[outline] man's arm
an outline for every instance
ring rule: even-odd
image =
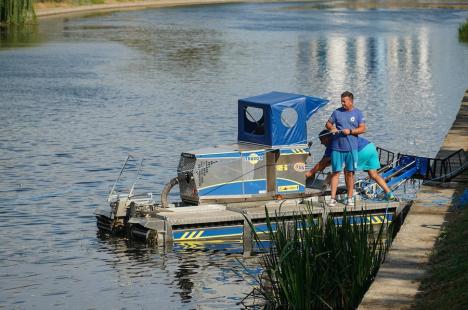
[[[338,132],[338,131],[333,123],[329,120],[329,122],[328,120],[325,126],[326,128],[327,129],[333,134],[337,132]]]
[[[330,157],[323,157],[312,169],[305,174],[307,178],[311,177],[315,177],[315,174],[320,171],[322,171],[327,167],[329,166],[331,162]]]
[[[353,129],[343,129],[342,132],[343,134],[348,135],[353,135],[357,136],[357,135],[365,133],[366,129],[366,127],[365,123],[361,123],[357,128]]]
[[[362,134],[366,132],[366,127],[365,123],[361,123],[357,128],[350,130],[350,133],[348,134],[357,135],[355,136]]]
[[[336,121],[336,111],[334,111],[328,120],[325,126],[325,128],[331,132],[333,134],[334,134],[338,131],[335,125]]]

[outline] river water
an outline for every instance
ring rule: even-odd
[[[313,137],[322,129],[327,118],[339,104],[339,94],[345,90],[355,92],[355,105],[366,113],[368,128],[367,137],[385,149],[434,157],[455,117],[468,82],[468,45],[457,41],[457,28],[468,16],[468,11],[451,10],[319,8],[301,3],[277,4],[241,4],[154,9],[41,20],[38,26],[16,31],[1,32],[0,41],[0,197],[0,308],[15,309],[182,309],[239,308],[237,304],[252,287],[235,272],[241,272],[238,244],[182,244],[170,249],[154,248],[120,239],[97,238],[94,209],[105,204],[105,197],[128,153],[146,157],[145,172],[136,191],[158,193],[164,184],[175,175],[179,153],[196,148],[235,142],[237,135],[237,99],[275,90],[325,97],[333,100],[308,122],[309,137]],[[255,260],[242,261],[254,275],[259,271]],[[316,160],[323,151],[316,141],[312,150]]]

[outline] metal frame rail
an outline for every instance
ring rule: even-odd
[[[444,158],[426,158],[427,162],[427,169],[425,174],[416,176],[420,179],[432,181],[448,182],[449,181],[460,174],[466,169],[468,168],[468,164],[467,155],[464,149],[460,149],[456,151]],[[398,158],[408,155],[398,154]]]
[[[468,156],[464,149],[460,149],[450,154],[444,158],[437,158],[419,157],[412,155],[398,153],[397,154],[382,148],[377,147],[377,151],[379,156],[379,160],[382,166],[390,165],[396,158],[395,166],[398,166],[402,159],[412,158],[425,166],[425,169],[419,169],[413,177],[418,179],[436,181],[445,182],[449,181],[460,174],[468,168]]]
[[[433,181],[446,182],[459,175],[468,168],[468,164],[466,152],[462,149],[456,151],[444,158],[436,158],[420,157],[398,153],[395,157],[395,153],[381,148],[377,148],[380,164],[385,167],[378,172],[386,181],[388,186],[393,190],[397,188],[402,184],[411,179],[418,179],[428,181]],[[364,180],[358,181],[358,186],[363,193],[370,197],[374,197],[379,196],[384,191],[368,178]]]

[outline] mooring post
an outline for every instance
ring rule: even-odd
[[[246,257],[250,257],[252,253],[253,247],[253,231],[251,225],[251,220],[250,216],[247,211],[242,212],[244,216],[243,233],[243,256]]]
[[[325,203],[323,203],[322,206],[322,224],[325,229],[326,223],[327,225],[328,216],[330,212],[331,211],[327,208]]]
[[[284,229],[285,229],[287,239],[290,240],[294,238],[295,221],[288,221],[284,223],[285,225]]]
[[[168,221],[167,217],[164,217],[163,228],[162,241],[163,241],[162,245],[164,246],[169,243],[173,243],[172,227],[170,223],[168,223]]]

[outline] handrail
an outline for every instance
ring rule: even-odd
[[[376,149],[378,153],[379,158],[379,162],[380,162],[382,166],[386,166],[392,163],[394,163],[393,162],[395,158],[395,153],[380,147],[377,147]]]
[[[416,178],[424,180],[433,181],[437,180],[440,181],[445,182],[449,181],[464,171],[468,166],[468,162],[467,158],[466,153],[463,148],[455,151],[444,158],[424,158],[424,160],[427,160],[427,169],[425,175],[420,175]],[[397,158],[399,159],[404,156],[414,156],[412,155],[402,154],[398,153]],[[422,159],[422,157],[418,157]]]

